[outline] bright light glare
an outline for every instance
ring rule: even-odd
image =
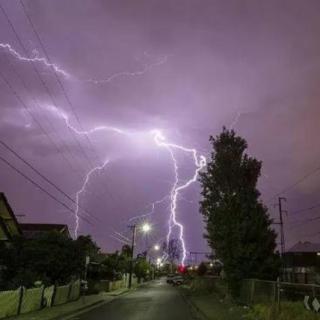
[[[146,223],[142,225],[142,231],[145,233],[149,232],[151,229],[151,228],[150,224]]]
[[[156,244],[154,247],[154,250],[159,251],[160,250],[160,246]]]

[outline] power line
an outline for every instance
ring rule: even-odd
[[[58,83],[70,109],[74,116],[81,130],[84,131],[80,118],[69,96],[68,95],[66,90],[61,80],[58,75],[56,70],[52,67],[51,67]],[[24,13],[38,41],[47,60],[51,65],[53,65],[47,50],[29,14],[28,13],[27,9],[22,0],[20,0],[20,4],[22,7]],[[87,134],[85,136],[88,142],[95,154],[97,159],[99,160],[99,155],[90,138]],[[93,168],[93,164],[88,155],[84,150],[82,147],[81,148],[87,159]],[[104,185],[107,190],[107,192],[112,199],[113,197],[110,191],[106,185],[104,183]]]
[[[73,199],[67,194],[59,187],[48,178],[44,175],[37,169],[21,156],[2,140],[0,140],[0,144],[8,150],[16,157],[19,159],[26,165],[30,168],[36,173],[49,184],[62,194],[68,199],[72,202],[77,205],[76,201]],[[93,217],[98,220],[99,219],[85,209],[83,208],[79,205],[80,208],[84,211],[91,217]]]
[[[15,36],[24,52],[27,57],[29,57],[28,52],[13,24],[8,15],[3,7],[0,2],[0,8],[7,21]],[[52,102],[54,106],[58,109],[57,105],[53,96],[49,88],[45,82],[42,78],[40,74],[33,61],[31,61],[31,64],[40,81],[42,85],[45,89]],[[80,148],[80,152],[84,155],[84,158],[88,158],[84,152],[82,147],[79,142],[76,138],[74,134],[71,134],[71,135]],[[88,164],[92,166],[90,163]],[[88,159],[87,160],[90,162]]]
[[[0,8],[7,21],[13,32],[18,41],[26,56],[28,56],[28,51],[24,45],[19,35],[10,19],[2,5],[0,3]],[[37,75],[41,83],[45,89],[48,95],[51,99],[53,103],[53,104],[57,109],[57,106],[54,98],[45,82],[42,78],[40,74],[33,61],[32,62],[31,60],[33,69]],[[87,160],[88,161],[90,166],[94,166],[93,165],[91,161],[79,142],[76,138],[73,132],[71,132],[72,134],[73,139],[75,140],[79,147],[81,152]],[[111,198],[113,198],[113,197],[109,190],[106,190]],[[48,62],[50,60],[49,56],[48,58]],[[45,51],[46,51],[44,47],[43,48],[44,50]],[[105,187],[108,189],[107,185]],[[42,42],[40,44],[44,45],[42,43]],[[58,78],[56,74],[55,74],[57,78]],[[72,154],[71,151],[70,154]],[[60,83],[61,85],[61,80]]]
[[[23,1],[20,0],[20,4],[22,7],[24,13],[35,35],[49,64],[53,65],[52,64],[50,57],[42,40],[30,16],[28,13]],[[57,81],[66,100],[72,113],[74,114],[75,118],[79,125],[81,130],[83,130],[83,126],[82,125],[78,114],[71,101],[63,84],[61,80],[57,74],[56,70],[52,67],[53,72]],[[89,137],[86,134],[86,137],[93,150],[95,150],[91,141]],[[92,162],[91,161],[87,155],[88,154],[86,154],[88,161]],[[98,155],[96,152],[96,156],[98,157]]]
[[[0,77],[1,77],[17,100],[18,100],[25,110],[36,124],[37,124],[41,131],[53,145],[62,158],[66,161],[72,170],[79,175],[80,175],[79,171],[76,170],[70,161],[62,151],[60,147],[58,146],[45,129],[44,127],[31,112],[22,98],[10,83],[8,79],[6,79],[4,75],[0,73]],[[12,68],[12,69],[15,74],[21,82],[23,86],[26,91],[29,91],[23,79],[13,67]],[[38,106],[38,104],[36,100],[32,94],[32,98],[35,102]],[[55,131],[53,127],[54,126],[51,126],[54,131]],[[74,158],[71,152],[72,158]]]
[[[315,221],[320,220],[320,216],[317,216],[315,217],[302,220],[297,220],[293,222],[296,223],[303,224],[303,223]],[[297,225],[295,224],[294,224],[293,227]]]
[[[314,205],[310,207],[305,208],[297,210],[292,212],[291,214],[295,214],[299,213],[313,210],[320,207],[320,203],[315,205]]]
[[[297,180],[297,181],[290,185],[286,187],[281,191],[276,194],[269,199],[270,200],[271,200],[292,189],[299,184],[317,172],[320,171],[320,167],[318,167],[316,168],[310,172],[306,174]]]
[[[61,150],[59,147],[51,137],[46,131],[42,125],[32,113],[27,106],[22,98],[12,86],[5,76],[0,72],[0,77],[7,86],[18,101],[30,116],[35,123],[37,124],[41,131],[53,145],[54,146],[56,150],[61,156],[68,164],[73,171],[78,174],[81,179],[82,179],[79,172],[74,168],[72,164],[66,156]],[[24,81],[23,83],[25,88],[27,89],[24,83]],[[99,219],[97,217],[93,216],[97,219]],[[20,80],[23,81],[22,79]]]
[[[20,170],[14,166],[8,161],[4,158],[0,156],[0,160],[3,162],[12,169],[27,180],[28,181],[55,201],[61,205],[73,214],[74,212],[74,210],[68,206],[63,202],[53,195],[40,185],[25,174]],[[81,215],[79,215],[80,218],[89,224],[93,226],[93,225],[90,220],[85,217]]]

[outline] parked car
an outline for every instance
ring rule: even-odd
[[[176,275],[174,274],[168,274],[167,277],[166,282],[169,284],[171,284],[173,279]]]
[[[181,276],[180,275],[173,277],[171,281],[173,282],[171,282],[174,286],[178,286],[182,284],[183,284],[184,280],[185,279]]]

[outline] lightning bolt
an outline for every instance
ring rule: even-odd
[[[50,63],[45,57],[41,57],[36,49],[32,50],[33,54],[31,58],[23,55],[16,50],[8,43],[0,43],[0,47],[19,60],[19,61],[33,63],[38,63],[43,64],[46,68],[51,68],[57,73],[61,75],[67,79],[73,79],[82,82],[92,83],[98,85],[111,83],[113,81],[119,78],[126,77],[135,77],[143,75],[152,69],[156,67],[166,63],[170,55],[165,55],[156,60],[155,62],[146,64],[139,70],[131,72],[126,71],[115,73],[104,79],[89,79],[81,80],[72,75],[68,72],[54,63]]]
[[[139,70],[131,72],[125,71],[116,73],[104,79],[99,80],[95,79],[88,79],[84,81],[86,82],[90,82],[97,85],[100,84],[104,84],[109,83],[118,78],[127,77],[135,77],[143,75],[149,71],[153,68],[161,65],[166,63],[168,59],[169,55],[165,55],[156,61],[156,62],[148,64],[145,64],[141,70]]]
[[[178,227],[179,231],[179,237],[182,247],[182,256],[181,263],[183,266],[186,258],[186,247],[184,239],[184,227],[181,223],[177,221],[177,209],[178,199],[180,192],[189,187],[192,183],[196,182],[200,170],[206,166],[206,159],[203,155],[199,155],[196,149],[187,148],[181,145],[174,144],[166,142],[166,139],[163,135],[158,129],[153,131],[155,141],[158,146],[163,147],[167,149],[171,157],[173,164],[175,179],[174,183],[172,187],[170,196],[171,200],[171,204],[169,222],[169,230],[167,236],[167,243],[169,243],[173,227]],[[177,149],[192,154],[196,168],[194,175],[188,180],[183,184],[179,184],[179,168],[177,160],[173,151],[173,149]]]
[[[162,198],[163,199],[157,200],[151,203],[151,209],[148,213],[135,216],[130,218],[129,221],[130,222],[139,219],[144,218],[150,216],[152,216],[154,214],[156,206],[157,205],[162,203],[170,197],[167,195]]]
[[[182,248],[182,256],[181,263],[183,266],[186,258],[186,247],[184,237],[184,226],[177,219],[177,212],[178,200],[180,193],[196,181],[199,173],[206,165],[206,159],[204,155],[199,154],[197,150],[193,148],[188,148],[178,144],[167,142],[166,138],[160,130],[155,129],[146,132],[146,134],[151,134],[156,145],[167,150],[172,160],[174,172],[174,182],[170,194],[170,215],[168,224],[169,228],[167,236],[167,242],[168,244],[174,227],[179,228],[179,238]],[[132,133],[118,128],[107,126],[99,126],[87,131],[80,131],[72,126],[70,123],[68,115],[55,107],[47,106],[48,110],[55,113],[59,118],[64,120],[67,127],[80,135],[88,135],[100,131],[112,131],[121,134],[130,136]],[[196,169],[192,177],[185,182],[181,184],[179,177],[179,166],[175,154],[175,150],[189,154],[192,156]],[[82,187],[77,193],[77,201],[79,201],[79,195],[84,191],[90,176],[94,171],[102,169],[104,167],[96,167],[90,171],[86,176],[85,182]],[[165,200],[161,199],[152,204],[152,212],[153,212],[156,204]],[[76,225],[78,231],[79,225],[79,220],[76,213],[77,220]],[[135,219],[142,216],[134,217]]]
[[[198,173],[206,164],[206,160],[203,155],[199,155],[196,149],[192,149],[176,144],[168,143],[160,130],[152,130],[150,134],[153,134],[155,143],[160,147],[166,148],[171,157],[173,164],[175,180],[170,193],[171,206],[170,206],[169,229],[167,236],[169,242],[173,227],[178,227],[179,231],[179,236],[182,246],[183,254],[181,262],[183,265],[186,257],[186,248],[184,238],[184,228],[182,224],[177,221],[177,203],[180,192],[187,188],[193,183],[197,181]],[[72,77],[69,73],[53,63],[48,62],[47,58],[40,57],[38,51],[34,50],[31,58],[24,56],[17,51],[9,43],[0,43],[0,48],[5,50],[20,61],[40,63],[67,78]],[[196,168],[194,175],[183,184],[179,184],[179,169],[178,162],[173,151],[175,149],[192,154]],[[65,121],[67,127],[79,135],[89,135],[101,131],[111,131],[120,134],[130,135],[130,132],[111,126],[99,126],[86,131],[80,130],[71,125],[68,115],[62,111],[52,106],[48,106],[52,111]],[[132,72],[122,72],[116,73],[105,79],[100,80],[90,79],[84,81],[89,82],[96,84],[102,84],[109,83],[116,79],[123,77],[134,77],[143,75],[151,69],[167,62],[168,56],[164,56],[154,63],[147,64],[140,70]],[[75,216],[76,220],[75,233],[76,237],[79,229],[79,205],[80,197],[85,191],[91,176],[94,172],[102,170],[108,164],[108,160],[103,165],[95,167],[86,174],[84,182],[81,188],[76,193],[76,201]],[[152,210],[154,211],[155,202]]]
[[[76,193],[76,205],[74,215],[75,213],[75,229],[74,234],[76,239],[78,235],[79,225],[79,214],[78,216],[79,210],[79,206],[80,196],[84,193],[89,182],[91,177],[95,172],[103,170],[105,167],[109,162],[109,160],[106,160],[101,166],[97,166],[91,169],[85,176],[84,182],[83,183],[81,187]]]
[[[66,78],[70,78],[71,76],[68,72],[64,70],[57,65],[53,63],[49,63],[46,58],[42,57],[40,57],[38,51],[34,50],[33,51],[33,57],[29,58],[29,57],[24,56],[15,50],[10,44],[6,43],[0,43],[0,48],[1,48],[5,50],[20,61],[25,62],[31,62],[40,63],[49,68],[51,68],[56,72],[62,75]]]

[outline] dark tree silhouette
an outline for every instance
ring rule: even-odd
[[[236,135],[234,131],[223,128],[222,133],[215,138],[211,136],[210,140],[213,150],[205,172],[201,173],[200,180],[202,187],[202,197],[200,210],[204,218],[207,232],[205,236],[211,248],[215,250],[218,258],[222,260],[229,287],[233,295],[237,295],[239,291],[240,279],[251,277],[267,279],[274,278],[277,274],[279,266],[278,255],[274,253],[276,246],[276,234],[271,228],[271,222],[266,208],[259,199],[260,194],[257,188],[257,182],[261,172],[262,163],[246,154],[247,142],[242,138]]]
[[[181,244],[179,239],[170,239],[168,245],[165,241],[163,244],[163,250],[168,256],[168,261],[172,264],[173,264],[179,260],[181,256],[182,251]]]

